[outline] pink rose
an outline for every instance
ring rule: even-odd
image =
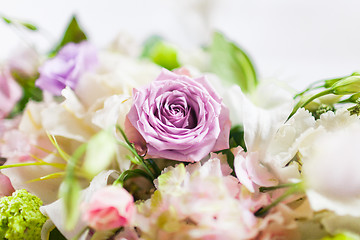
[[[148,86],[134,90],[133,103],[126,120],[130,123],[125,130],[130,140],[137,145],[146,144],[147,152],[148,156],[156,158],[163,158],[182,161],[196,162],[199,161],[211,152],[229,148],[229,135],[231,124],[229,117],[229,111],[225,106],[220,98],[204,77],[193,79],[185,75],[179,75],[164,69],[157,79]],[[134,131],[141,135],[136,137]]]
[[[84,207],[84,212],[83,217],[84,221],[88,223],[90,227],[94,228],[96,230],[108,230],[117,228],[128,225],[131,223],[135,210],[133,197],[124,189],[120,187],[112,186],[108,186],[95,192],[90,201]]]

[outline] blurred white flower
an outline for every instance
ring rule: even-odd
[[[135,41],[130,34],[128,34],[125,32],[120,32],[110,44],[109,43],[108,50],[111,52],[113,52],[121,54],[125,56],[132,57],[137,57],[141,54],[142,47],[139,42]]]
[[[173,8],[175,8],[178,16],[179,22],[183,29],[185,35],[192,44],[200,45],[208,42],[211,36],[212,26],[212,19],[213,11],[215,7],[217,0],[183,0],[181,1],[169,1]]]
[[[340,128],[331,131],[327,131],[326,127],[319,127],[319,131],[314,131],[311,137],[311,142],[307,142],[308,146],[300,151],[305,152],[303,159],[303,171],[306,187],[306,192],[312,207],[316,212],[324,209],[331,210],[340,215],[348,215],[360,217],[360,176],[357,169],[360,169],[360,164],[358,150],[358,141],[360,137],[360,120],[348,126],[345,124]],[[332,122],[336,122],[336,116]]]

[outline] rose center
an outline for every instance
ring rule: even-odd
[[[196,125],[196,115],[192,107],[188,104],[186,96],[182,93],[178,91],[174,91],[169,93],[166,97],[161,100],[162,104],[160,104],[155,114],[161,121],[161,122],[170,127],[180,128],[193,129]]]

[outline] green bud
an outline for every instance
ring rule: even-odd
[[[355,93],[360,92],[360,76],[351,76],[346,78],[345,78],[333,84],[333,85],[331,88],[333,94],[340,95],[352,94]]]
[[[343,79],[344,78],[334,78],[336,79],[331,79],[325,80],[324,86],[325,88],[329,88],[331,87],[337,82]]]
[[[152,50],[150,54],[150,59],[155,63],[161,66],[170,70],[180,67],[180,65],[177,59],[177,53],[176,49],[169,44],[163,42],[159,42]]]
[[[180,67],[180,63],[178,61],[177,52],[176,48],[171,45],[172,44],[167,43],[160,37],[155,35],[155,36],[150,37],[144,44],[144,48],[141,55],[141,58],[147,58],[151,60],[153,62],[169,70],[171,70]]]

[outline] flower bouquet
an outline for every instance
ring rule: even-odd
[[[30,48],[2,63],[0,71],[0,136],[1,171],[0,200],[0,238],[5,239],[145,239],[327,239],[360,239],[360,159],[357,151],[360,135],[360,73],[354,73],[348,76],[316,82],[303,92],[294,94],[275,81],[258,81],[253,65],[243,50],[219,33],[214,33],[211,44],[190,53],[156,36],[150,38],[143,44],[134,43],[122,34],[106,48],[99,50],[89,41],[73,17],[60,43],[45,55]],[[34,25],[2,17],[8,24],[31,31],[38,30]]]

